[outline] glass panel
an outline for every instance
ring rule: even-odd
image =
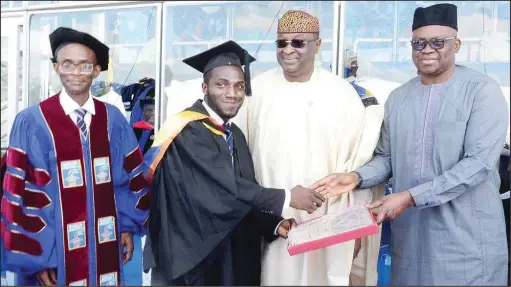
[[[11,17],[13,18],[2,18],[1,45],[1,136],[1,147],[6,148],[8,144],[10,129],[16,114],[21,108],[23,104],[22,77],[22,52],[23,44],[21,40],[23,36],[23,27],[20,23],[22,18]]]
[[[28,2],[28,6],[44,5],[53,4],[57,4],[61,1],[26,1]]]
[[[8,146],[7,130],[8,130],[7,124],[8,116],[7,108],[8,104],[7,105],[8,93],[8,56],[9,58],[8,44],[9,38],[5,37],[1,37],[1,147],[4,148]]]
[[[30,51],[29,88],[29,105],[32,105],[60,91],[62,87],[59,76],[55,73],[51,60],[51,50],[48,37],[50,33],[60,26],[68,27],[91,34],[110,47],[113,79],[112,88],[117,94],[121,95],[122,87],[130,85],[144,78],[154,79],[156,75],[156,42],[155,33],[156,7],[139,7],[137,8],[125,8],[91,11],[84,11],[33,15],[30,21]],[[91,89],[92,95],[100,97],[108,93],[110,89],[108,82],[108,72],[103,72],[94,81]],[[115,105],[122,108],[122,100],[116,96]]]
[[[19,78],[18,82],[19,86],[18,103],[18,112],[25,107],[23,84],[22,78],[23,78],[24,52],[23,47],[25,47],[24,44],[25,37],[24,32],[24,26],[20,25],[19,28],[19,42],[20,40],[19,48],[20,46],[19,55],[19,61],[18,78]]]
[[[409,2],[401,1],[346,1],[345,6],[344,52],[344,58],[356,54],[358,59],[357,82],[372,81],[381,84],[378,89],[382,91],[384,101],[392,89],[416,76],[417,71],[412,61],[410,40],[412,36],[413,13],[417,7],[424,7],[442,2],[438,1],[413,1]],[[487,74],[495,79],[502,87],[503,91],[509,95],[510,67],[510,61],[509,2],[503,1],[492,2],[478,1],[454,1],[458,8],[458,36],[462,42],[460,50],[456,57],[457,64],[465,65]],[[345,77],[348,69],[344,68]],[[339,65],[349,65],[345,62]]]
[[[1,3],[1,8],[11,8],[22,7],[23,5],[23,1],[0,1]]]
[[[178,112],[189,105],[198,97],[202,96],[200,85],[202,74],[181,62],[184,58],[194,55],[231,39],[236,41],[258,60],[251,65],[251,75],[254,77],[277,66],[275,43],[277,28],[277,19],[287,11],[293,9],[305,11],[319,18],[322,42],[321,52],[316,58],[317,64],[331,71],[333,55],[332,49],[334,1],[295,1],[291,2],[283,1],[254,1],[238,3],[203,3],[199,5],[187,4],[183,2],[182,6],[167,6],[167,23],[164,31],[165,35],[164,40],[165,57],[163,64],[165,71],[165,95],[162,99],[162,121],[170,113]],[[179,91],[173,88],[180,86]]]

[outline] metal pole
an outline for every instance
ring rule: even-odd
[[[156,60],[155,95],[155,130],[155,137],[161,125],[160,120],[162,118],[163,112],[161,108],[162,106],[163,89],[165,84],[165,71],[162,72],[162,63],[164,63],[164,59],[162,57],[162,30],[163,32],[162,22],[164,10],[163,3],[161,3],[156,6],[156,29],[155,34],[157,51],[156,52]]]
[[[345,55],[344,42],[345,20],[345,15],[346,15],[345,11],[346,1],[336,1],[338,4],[337,9],[333,10],[337,12],[334,16],[334,29],[333,50],[336,43],[337,45],[335,48],[334,53],[333,70],[336,75],[339,75],[339,66],[343,67],[344,59]]]

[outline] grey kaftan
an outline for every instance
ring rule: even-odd
[[[506,103],[499,85],[490,77],[465,67],[456,66],[454,74],[446,83],[431,85],[423,85],[418,76],[393,91],[386,102],[382,134],[373,159],[369,163],[357,170],[362,178],[361,188],[367,188],[383,182],[393,175],[393,192],[410,190],[417,206],[408,209],[391,223],[392,285],[507,285],[508,260],[505,225],[502,205],[499,195],[498,159],[504,145],[509,119]]]

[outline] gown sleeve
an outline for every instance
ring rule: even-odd
[[[6,162],[7,167],[3,183],[3,195],[1,205],[1,233],[3,244],[2,248],[6,269],[13,272],[32,274],[45,269],[57,267],[57,260],[55,248],[56,244],[56,237],[63,231],[55,229],[55,220],[53,215],[55,211],[55,200],[56,193],[49,183],[59,179],[52,179],[48,171],[48,149],[44,148],[44,143],[40,136],[36,136],[30,115],[25,112],[16,116],[10,136]]]
[[[278,225],[284,218],[280,216],[270,215],[272,214],[266,214],[255,208],[252,211],[254,218],[254,230],[267,241],[270,242],[274,241],[278,236],[276,234],[276,230]]]
[[[148,183],[143,174],[144,167],[143,156],[132,128],[120,112],[114,111],[115,120],[114,133],[111,142],[114,148],[110,149],[114,160],[113,176],[116,205],[118,212],[121,232],[129,232],[139,234],[145,234],[147,226],[147,222],[149,211],[150,192]]]

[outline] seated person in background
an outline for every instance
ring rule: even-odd
[[[154,140],[154,112],[155,106],[154,98],[147,98],[149,99],[140,100],[140,105],[143,110],[143,117],[144,119],[133,124],[133,129],[138,141],[143,154],[145,154],[152,144]]]

